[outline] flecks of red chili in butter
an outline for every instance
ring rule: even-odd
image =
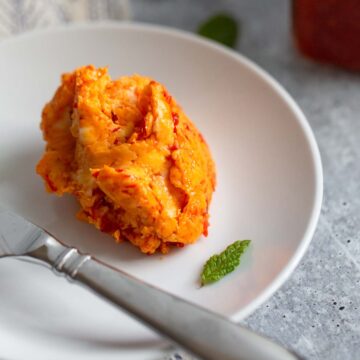
[[[179,149],[179,148],[178,144],[175,143],[169,147],[169,149],[171,152]]]
[[[163,94],[165,98],[165,100],[169,103],[171,103],[172,98],[167,91],[164,91]]]
[[[94,170],[96,171],[92,171],[92,176],[95,178],[97,178],[99,174],[100,171],[98,170]]]
[[[101,220],[100,230],[107,233],[109,232],[113,232],[117,230],[118,226],[119,225],[115,223],[108,218],[109,217],[104,216]]]
[[[183,248],[185,245],[184,243],[176,242],[166,242],[167,245],[174,246],[179,248]]]
[[[204,227],[203,234],[203,235],[207,237],[208,235],[208,231],[209,223],[208,219],[206,219],[203,224],[203,229]]]
[[[117,122],[118,120],[118,116],[114,113],[112,111],[111,116],[113,122]]]
[[[58,190],[56,186],[53,183],[48,175],[46,175],[45,178],[48,185],[51,190],[51,191],[56,192]]]
[[[175,128],[179,123],[179,115],[177,113],[173,112],[172,115],[172,116],[174,123]]]

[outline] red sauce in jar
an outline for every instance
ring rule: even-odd
[[[316,60],[341,66],[353,70],[360,70],[360,0],[293,0],[293,23],[295,39],[298,47],[303,54]]]

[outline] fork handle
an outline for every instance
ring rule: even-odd
[[[201,358],[211,360],[294,360],[299,358],[273,342],[250,331],[219,315],[172,295],[105,264],[87,255],[80,254],[76,249],[67,247],[50,236],[46,240],[44,245],[28,255],[46,262],[59,272],[65,273],[70,279],[76,280],[90,288],[98,294],[154,330],[179,345],[184,349]]]

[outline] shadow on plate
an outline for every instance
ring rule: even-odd
[[[2,297],[1,306],[4,311],[0,312],[0,323],[5,325],[10,332],[13,328],[16,333],[21,332],[27,333],[30,331],[33,336],[37,333],[41,336],[51,337],[80,346],[109,349],[130,350],[162,347],[168,345],[166,341],[159,338],[155,335],[143,337],[144,329],[136,324],[135,320],[128,323],[132,335],[137,328],[141,336],[130,335],[120,327],[127,314],[117,310],[84,288],[68,282],[63,278],[55,275],[47,268],[34,264],[34,259],[24,258],[0,259],[0,289],[7,295]]]

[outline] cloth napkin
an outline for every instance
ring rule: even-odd
[[[129,13],[129,4],[128,0],[0,0],[0,38],[13,34],[15,34],[37,28],[43,28],[73,22],[108,20],[128,20],[130,16]]]

